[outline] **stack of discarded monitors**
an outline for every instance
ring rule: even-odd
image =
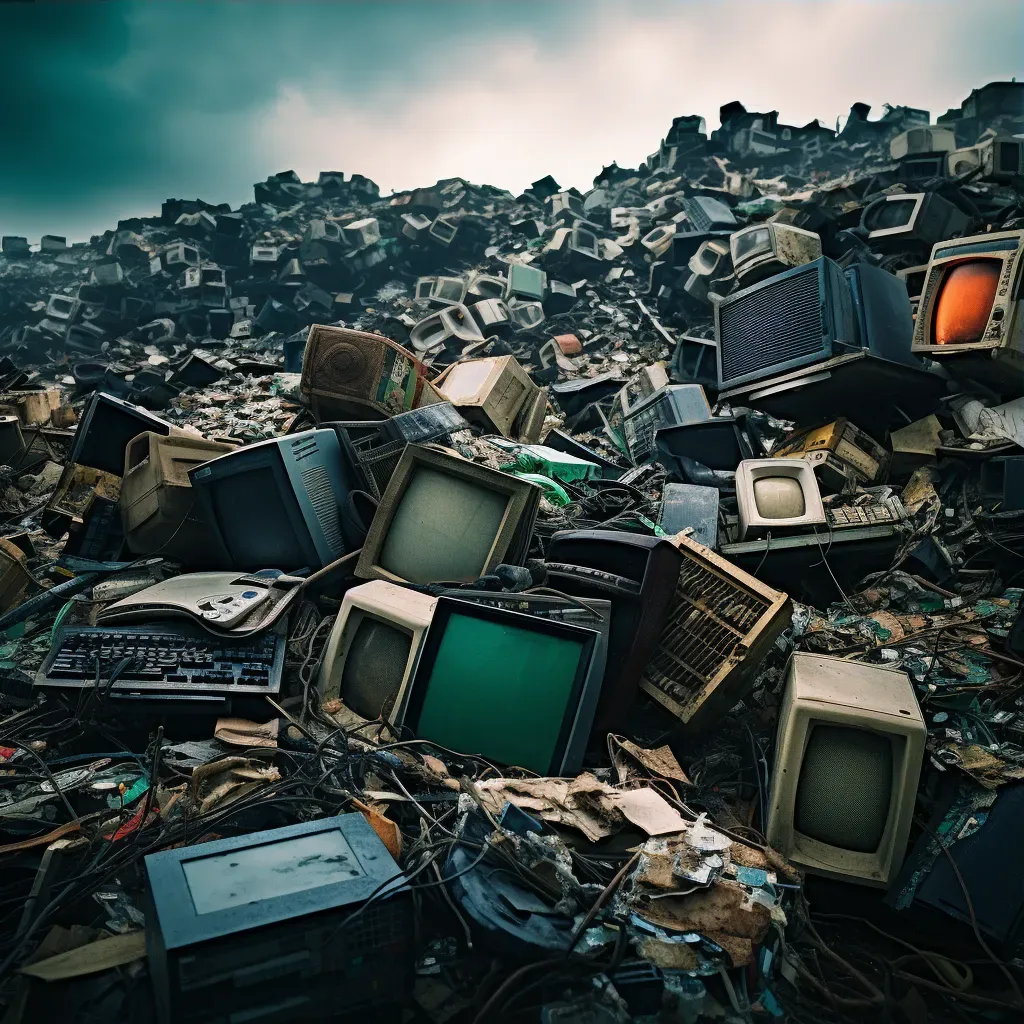
[[[333,1018],[408,1021],[841,1020],[958,1000],[965,1011],[1020,1014],[1024,913],[1017,852],[1024,837],[1024,620],[1019,582],[1024,573],[1024,136],[991,132],[971,148],[951,129],[923,125],[892,136],[888,167],[792,196],[782,179],[767,184],[733,147],[718,186],[687,187],[678,138],[643,174],[610,168],[588,196],[535,186],[536,242],[508,252],[503,272],[440,270],[413,290],[437,310],[388,337],[357,318],[304,331],[298,378],[201,358],[177,349],[164,406],[117,389],[8,368],[0,433],[9,503],[18,477],[47,485],[31,508],[13,503],[0,545],[1,823],[9,896],[0,973],[9,1007],[95,1006],[108,1019],[204,1022]],[[587,312],[643,326],[643,347],[601,331],[549,331],[540,324],[598,273],[619,298],[606,309],[598,284]],[[261,440],[210,411],[233,391],[283,403],[287,420]],[[305,238],[307,263],[381,242],[380,224],[351,219]],[[404,239],[471,231],[478,214],[423,216],[392,200]],[[941,172],[921,178],[920,155],[941,156]],[[422,254],[391,274],[410,281],[422,268]],[[584,279],[565,286],[540,267]]]

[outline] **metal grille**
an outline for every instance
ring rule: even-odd
[[[406,445],[406,441],[396,441],[378,445],[376,437],[372,436],[357,440],[353,439],[352,446],[360,466],[363,470],[367,485],[374,497],[379,500],[386,488],[398,464]]]
[[[723,302],[719,309],[719,344],[721,355],[721,384],[725,386],[749,374],[770,369],[791,359],[812,355],[823,349],[823,329],[818,266],[767,286],[757,287]]]
[[[326,468],[321,465],[304,468],[301,474],[303,485],[331,550],[341,552],[343,545],[341,534],[337,501]]]
[[[710,230],[712,222],[710,217],[700,203],[694,200],[692,200],[686,204],[686,211],[687,217],[693,227],[699,232],[705,232]]]
[[[699,544],[683,541],[680,545],[684,560],[664,627],[656,649],[642,679],[642,688],[688,724],[698,717],[701,725],[726,711],[743,696],[743,686],[751,675],[751,668],[760,661],[788,620],[788,597],[765,586]]]

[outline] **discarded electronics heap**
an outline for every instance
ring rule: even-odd
[[[363,176],[274,174],[240,210],[180,199],[82,244],[3,237],[0,261],[0,440],[5,514],[0,560],[3,923],[0,982],[7,1020],[227,1022],[340,1018],[462,1024],[499,1021],[904,1020],[1022,1019],[1024,900],[1019,863],[1024,816],[1024,83],[990,83],[931,126],[927,112],[897,106],[875,122],[856,104],[841,134],[727,106],[709,140],[699,117],[681,117],[639,171],[607,166],[586,195],[542,178],[518,197],[457,179],[386,198]]]

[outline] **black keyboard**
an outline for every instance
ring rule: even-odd
[[[256,702],[267,710],[263,695],[276,696],[280,691],[287,637],[273,631],[237,641],[216,637],[197,626],[181,621],[141,626],[99,627],[68,626],[60,628],[35,679],[36,686],[66,690],[77,690],[96,687],[104,700],[146,702],[180,705],[180,710],[201,712],[239,710]],[[111,674],[128,658],[127,662],[110,685]]]

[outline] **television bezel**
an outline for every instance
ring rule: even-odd
[[[540,489],[532,483],[427,446],[408,444],[405,449],[382,497],[360,553],[355,572],[356,577],[369,580],[379,579],[398,584],[418,582],[404,579],[384,569],[379,562],[387,536],[400,503],[416,470],[425,467],[453,475],[506,496],[507,503],[500,527],[489,549],[485,563],[473,579],[457,580],[437,580],[428,582],[471,582],[489,572],[509,554],[521,525],[540,497]]]
[[[984,352],[1009,348],[1019,331],[1018,321],[1024,297],[1024,229],[977,235],[937,242],[932,248],[919,301],[912,343],[912,352],[933,357]],[[990,309],[982,340],[959,345],[939,345],[932,341],[935,306],[947,268],[979,258],[997,260],[1002,264],[995,301]],[[988,337],[995,324],[1000,324],[1000,337],[994,340]],[[994,316],[998,310],[1003,310],[999,319]],[[1018,345],[1024,344],[1024,339],[1016,338]],[[1007,244],[1016,240],[1016,246]]]
[[[881,887],[887,886],[899,870],[905,854],[925,748],[926,728],[913,687],[904,671],[805,652],[795,652],[789,661],[780,717],[766,837],[772,847],[805,870],[828,877]],[[816,724],[832,724],[861,729],[867,721],[869,731],[901,737],[905,740],[903,766],[895,765],[889,815],[878,849],[873,854],[849,851],[815,840],[796,831],[794,821],[800,772],[812,727]],[[800,693],[809,681],[799,679],[799,666],[805,661],[831,661],[852,674],[884,673],[892,679],[874,688],[881,698],[874,707],[868,706],[866,696],[851,685],[848,692],[837,692],[831,701],[813,693]]]
[[[123,474],[126,450],[131,441],[140,434],[148,432],[169,436],[176,428],[147,410],[101,390],[96,390],[90,398],[81,419],[77,425],[67,462],[84,465],[120,476]],[[93,456],[93,462],[83,462],[83,456],[88,457],[88,436],[98,412],[103,405],[120,413],[136,417],[139,421],[137,430],[128,441],[116,460],[106,460],[102,466],[94,464],[103,460]],[[99,440],[100,447],[106,447],[106,437]]]
[[[931,193],[920,192],[916,193],[899,193],[882,196],[865,206],[861,216],[861,229],[867,232],[866,238],[870,241],[902,235],[911,237],[915,234],[925,201]],[[867,222],[870,214],[875,210],[890,202],[906,202],[911,200],[915,203],[910,216],[904,224],[887,228],[869,229]]]
[[[604,673],[600,657],[600,630],[442,595],[437,601],[431,626],[424,641],[408,692],[407,706],[404,710],[404,725],[420,739],[430,740],[419,734],[419,720],[426,697],[427,683],[452,615],[458,614],[561,638],[581,640],[581,652],[555,747],[546,769],[539,774],[546,776],[571,776],[579,770],[594,719]],[[481,751],[458,751],[465,754],[489,755]]]

